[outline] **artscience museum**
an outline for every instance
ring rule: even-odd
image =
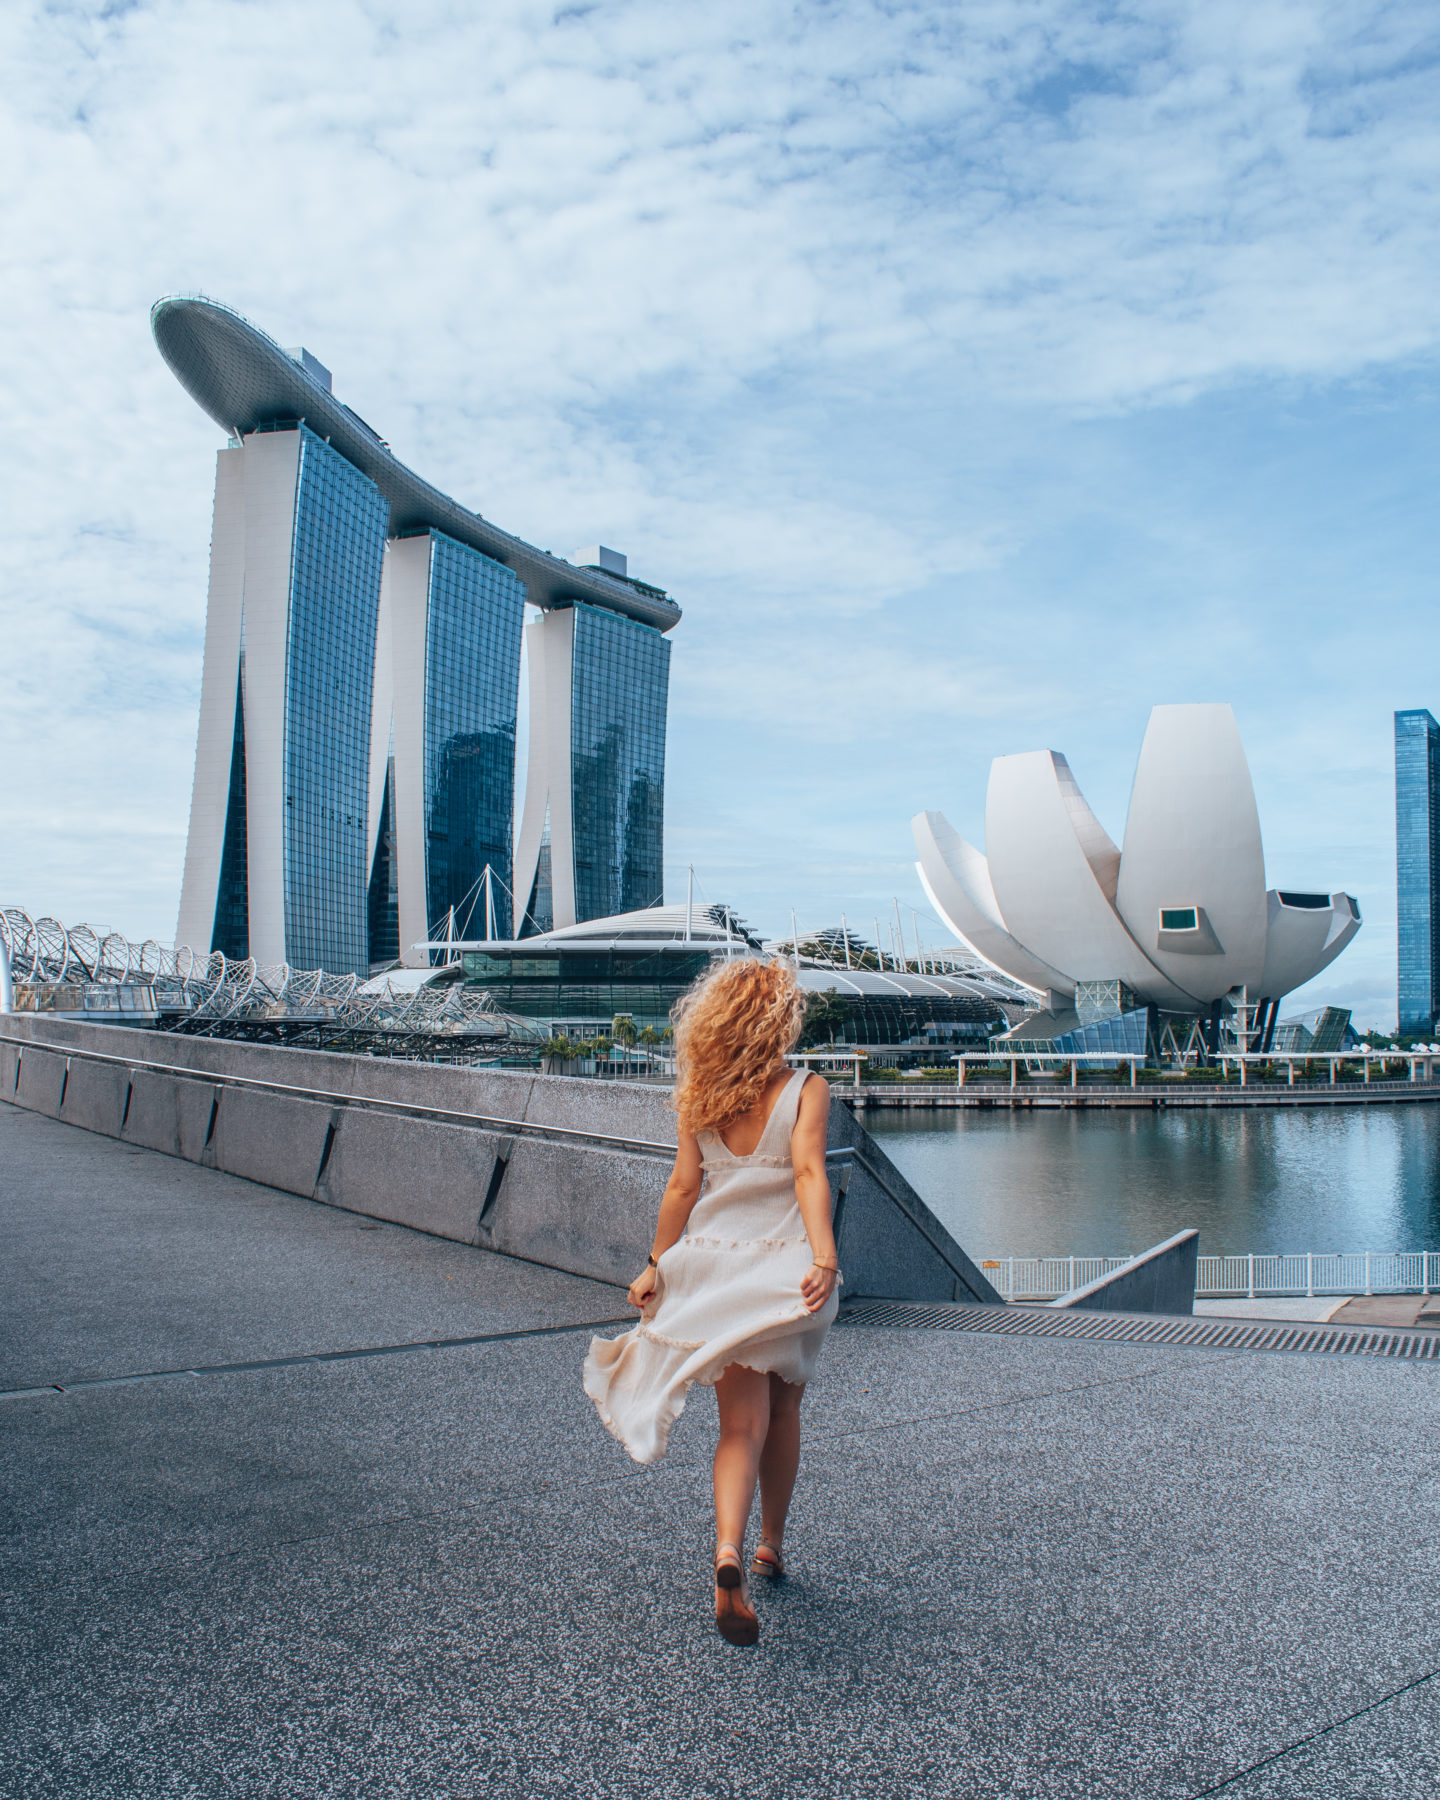
[[[1009,1045],[1058,1053],[1215,1054],[1224,1049],[1271,1050],[1281,1000],[1336,959],[1361,926],[1359,907],[1349,894],[1267,887],[1259,819],[1249,769],[1232,709],[1223,703],[1154,707],[1141,748],[1122,845],[1117,846],[1088,805],[1064,756],[1048,750],[999,757],[991,765],[986,800],[984,853],[960,836],[940,812],[922,812],[912,821],[920,878],[934,906],[956,935],[985,961],[1037,991],[1037,1011],[1010,1032]]]

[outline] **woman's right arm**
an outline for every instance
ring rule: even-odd
[[[651,1254],[655,1261],[681,1237],[700,1194],[703,1175],[700,1149],[695,1135],[682,1125],[679,1129],[676,1160],[662,1198]],[[652,1261],[631,1285],[627,1297],[633,1306],[643,1307],[653,1292],[656,1280],[656,1270]]]

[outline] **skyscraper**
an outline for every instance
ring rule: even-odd
[[[1398,987],[1398,1029],[1401,1036],[1432,1037],[1440,1007],[1440,727],[1427,709],[1395,712]]]
[[[530,750],[525,803],[516,856],[516,895],[523,898],[522,935],[658,905],[663,897],[664,756],[670,644],[655,627],[586,604],[546,613],[527,630],[530,689]]]
[[[660,899],[667,641],[681,611],[663,591],[628,577],[624,559],[599,549],[574,566],[505,532],[419,479],[354,411],[333,397],[329,372],[306,350],[287,351],[228,308],[201,298],[168,298],[151,309],[156,344],[179,381],[230,438],[218,455],[200,725],[177,941],[197,950],[360,974],[378,962],[427,960],[415,947],[443,930],[453,908],[460,930],[513,929],[511,848],[519,650],[525,603],[541,609],[539,640],[565,646],[563,707],[574,716],[574,782],[553,860],[580,919],[616,910],[611,894]],[[533,733],[529,791],[550,781],[546,733]]]
[[[509,935],[517,692],[525,587],[511,569],[435,530],[388,543],[381,589],[377,664],[370,741],[370,915],[374,961],[388,956],[423,962],[409,947],[426,939],[454,914],[458,931],[474,935],[472,920],[486,921],[488,898],[497,933]],[[493,873],[486,896],[486,868]]]
[[[254,433],[218,454],[200,729],[178,932],[179,941],[240,958],[336,971],[369,970],[366,908],[368,763],[375,638],[387,509],[376,485],[303,424]]]

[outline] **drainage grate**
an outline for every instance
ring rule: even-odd
[[[838,1323],[852,1326],[982,1332],[1116,1342],[1387,1357],[1440,1361],[1440,1332],[1381,1329],[1358,1330],[1323,1325],[1105,1313],[968,1303],[927,1303],[860,1299],[843,1306]]]

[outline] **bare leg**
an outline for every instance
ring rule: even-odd
[[[744,1569],[743,1542],[756,1487],[761,1454],[770,1421],[770,1386],[768,1376],[733,1364],[715,1385],[720,1419],[720,1435],[714,1458],[714,1488],[716,1517],[717,1555],[738,1556],[740,1571]],[[722,1587],[717,1580],[715,1592],[716,1619],[723,1635],[733,1641],[754,1641],[754,1615],[742,1577],[738,1587]],[[732,1636],[733,1629],[742,1624],[750,1628],[749,1638]]]
[[[771,1393],[770,1376],[733,1364],[715,1385],[720,1419],[720,1436],[714,1459],[714,1487],[718,1544],[731,1543],[741,1550],[754,1497],[762,1451],[770,1424]]]
[[[769,1376],[769,1424],[759,1462],[762,1538],[778,1552],[782,1545],[788,1511],[798,1470],[800,1450],[800,1409],[805,1385],[787,1383],[774,1373]]]

